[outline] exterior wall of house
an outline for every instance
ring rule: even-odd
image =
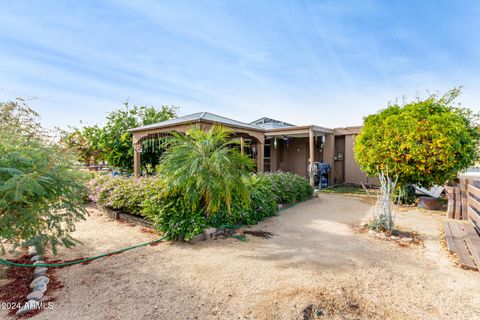
[[[281,171],[290,172],[307,177],[307,172],[309,155],[308,142],[308,137],[303,138],[290,138],[288,145],[284,143],[283,139],[277,139],[277,148],[274,147],[274,139],[273,139],[265,144],[270,143],[270,160],[266,159],[266,166],[268,166],[269,164],[270,172]],[[314,161],[317,162],[324,161],[322,162],[330,163],[333,167],[333,148],[334,136],[328,133],[323,150],[320,147],[319,139],[314,145]],[[331,176],[328,181],[333,181]],[[325,159],[331,159],[328,161]]]
[[[314,144],[314,161],[317,162],[323,161],[332,165],[332,171],[329,176],[329,184],[342,183],[360,185],[360,183],[378,185],[378,179],[375,177],[369,177],[361,170],[354,157],[354,145],[356,136],[360,133],[361,127],[351,127],[349,128],[341,128],[335,129],[335,134],[325,134],[325,144],[322,151],[320,148],[318,139]],[[294,138],[290,137],[288,147],[282,138],[277,138],[277,149],[274,145],[274,138],[264,140],[269,152],[265,152],[269,157],[265,158],[265,166],[266,170],[271,172],[282,171],[290,172],[307,177],[307,171],[309,155],[308,137],[298,137]]]
[[[330,164],[332,167],[332,169],[328,177],[329,185],[332,185],[334,181],[333,176],[334,178],[334,170],[335,160],[334,162],[335,154],[335,147],[334,142],[335,144],[335,138],[334,134],[326,134],[325,137],[325,144],[323,152],[323,162]]]
[[[345,135],[335,136],[334,155],[335,159],[334,163],[333,174],[334,183],[345,183]]]
[[[369,184],[378,185],[378,178],[374,177],[368,177],[365,173],[361,171],[359,166],[354,157],[354,145],[357,134],[346,134],[345,137],[345,152],[344,159],[345,177],[344,182],[348,184],[353,184],[358,185],[362,183]]]
[[[306,126],[295,126],[273,119],[263,118],[256,121],[266,127],[257,129],[230,119],[225,118],[226,126],[231,128],[236,136],[240,139],[248,139],[257,145],[257,172],[269,171],[274,172],[280,170],[294,173],[307,177],[307,173],[310,154],[309,145],[309,137],[312,137],[313,144],[314,162],[323,162],[332,165],[332,171],[329,176],[329,184],[340,183],[358,184],[363,183],[378,184],[377,178],[369,178],[360,169],[354,158],[353,146],[355,138],[361,131],[361,127],[337,128],[333,130],[312,125]],[[135,153],[135,175],[140,175],[141,150],[137,150],[142,140],[148,138],[150,134],[168,133],[173,131],[180,132],[185,132],[193,125],[199,125],[205,129],[210,128],[217,120],[198,119],[190,123],[181,122],[174,124],[166,124],[162,126],[139,128],[133,129],[133,145]],[[325,143],[322,150],[320,146],[321,138],[320,133],[325,134]],[[274,141],[277,136],[277,147],[275,148]],[[283,137],[289,137],[287,145]],[[216,119],[221,117],[213,115]]]
[[[270,172],[280,171],[292,172],[305,177],[307,173],[308,153],[308,138],[289,138],[288,146],[282,139],[277,139],[277,148],[274,147],[273,138],[270,144]]]

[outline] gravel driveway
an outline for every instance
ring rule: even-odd
[[[268,240],[247,235],[249,241],[243,242],[233,238],[206,241],[194,245],[185,243],[164,243],[137,249],[86,264],[57,270],[57,275],[64,284],[64,288],[54,293],[56,299],[53,310],[45,310],[32,319],[308,319],[311,314],[320,319],[480,319],[480,273],[460,269],[454,266],[440,246],[439,225],[443,217],[437,213],[413,211],[398,212],[397,223],[419,232],[424,240],[424,246],[403,248],[393,243],[369,238],[366,234],[355,234],[349,225],[367,221],[371,213],[371,204],[354,197],[322,194],[317,198],[298,205],[251,228],[270,232],[275,235]],[[91,206],[89,219],[79,224],[75,236],[84,243],[73,250],[60,249],[59,258],[66,259],[88,256],[155,239],[155,235],[143,232],[141,227],[131,226],[110,220]]]

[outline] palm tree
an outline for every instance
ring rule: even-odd
[[[183,196],[184,200],[191,205],[192,209],[203,208],[208,215],[217,212],[224,204],[230,210],[234,197],[239,200],[241,205],[250,205],[250,192],[248,187],[245,183],[245,179],[253,167],[253,161],[234,147],[240,143],[233,136],[233,132],[225,127],[216,125],[207,130],[203,130],[199,127],[191,128],[185,135],[174,133],[172,138],[168,140],[168,148],[162,156],[160,161],[159,174],[163,176],[167,189],[166,194],[177,196]]]

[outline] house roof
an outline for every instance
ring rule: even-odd
[[[227,126],[253,130],[262,132],[266,131],[263,128],[255,125],[245,123],[235,120],[214,114],[207,112],[199,112],[184,116],[171,119],[165,121],[144,126],[130,129],[127,131],[134,132],[148,130],[166,127],[170,127],[176,125],[188,123],[202,122],[206,122],[217,123]]]
[[[294,127],[294,125],[289,123],[288,123],[278,120],[266,117],[263,117],[250,123],[251,125],[255,125],[263,128],[269,130],[267,129],[281,128],[290,127]]]
[[[363,128],[363,126],[352,126],[350,127],[343,127],[335,128],[334,131],[335,135],[346,135],[359,134]]]

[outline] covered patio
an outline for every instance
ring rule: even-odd
[[[156,139],[160,137],[168,136],[172,132],[185,133],[194,126],[198,126],[203,129],[207,130],[214,125],[222,125],[232,130],[234,136],[240,140],[241,152],[244,152],[245,141],[249,141],[253,147],[254,152],[253,154],[256,158],[257,172],[264,172],[264,166],[265,130],[256,126],[206,112],[201,112],[165,121],[127,130],[133,134],[134,164],[134,175],[138,177],[142,175],[141,167],[142,142],[149,139]]]
[[[308,171],[314,162],[324,162],[334,164],[334,139],[333,130],[326,128],[312,125],[306,126],[294,126],[269,129],[266,134],[266,144],[271,146],[266,158],[266,165],[269,171],[274,172],[279,170],[291,172],[304,176],[308,176],[312,187],[314,184],[314,178],[312,173]],[[328,181],[333,181],[331,175]]]

